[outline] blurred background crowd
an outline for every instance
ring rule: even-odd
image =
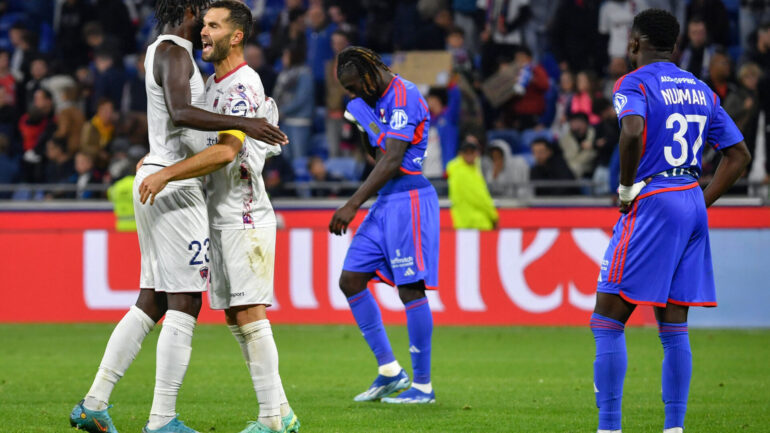
[[[373,162],[358,151],[354,128],[342,117],[348,97],[336,80],[335,54],[350,44],[369,46],[423,90],[431,112],[428,153],[423,173],[440,184],[447,177],[451,196],[487,188],[492,197],[526,197],[548,195],[612,195],[617,184],[619,128],[611,100],[613,83],[630,70],[624,55],[634,14],[651,7],[667,9],[682,23],[676,62],[715,89],[723,106],[740,127],[753,154],[765,155],[745,177],[767,183],[770,163],[765,115],[770,109],[770,0],[245,0],[255,16],[255,31],[244,52],[249,65],[259,73],[267,94],[278,101],[282,128],[291,139],[282,156],[270,159],[263,173],[271,196],[325,197],[346,195],[370,171]],[[136,161],[148,152],[143,50],[156,36],[152,0],[0,0],[0,184],[23,184],[0,191],[0,198],[27,199],[68,198],[103,198],[106,187],[133,172]],[[434,78],[419,82],[397,65],[415,51],[434,51],[448,60],[436,63]],[[705,147],[703,182],[709,181],[720,155]],[[71,184],[70,189],[36,188],[29,184]],[[211,65],[198,61],[204,75],[214,73]],[[746,185],[732,192],[746,195]]]

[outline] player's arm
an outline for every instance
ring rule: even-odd
[[[155,196],[162,191],[169,182],[203,176],[211,173],[225,166],[234,160],[242,148],[245,137],[241,131],[228,131],[220,134],[217,143],[196,154],[191,157],[163,169],[145,178],[139,188],[140,200],[144,205],[149,197],[150,205],[154,204]]]
[[[642,116],[636,115],[629,115],[622,118],[619,142],[620,164],[620,185],[618,189],[620,200],[620,211],[624,213],[628,212],[633,201],[646,183],[642,182],[634,183],[642,153],[644,126],[645,128],[645,120]]]
[[[722,158],[712,179],[704,191],[704,197],[706,204],[708,208],[738,180],[748,165],[751,159],[750,153],[744,141],[738,142],[738,144],[728,147],[722,151]]]
[[[284,145],[288,143],[287,137],[276,127],[272,125],[264,118],[251,118],[223,115],[210,112],[192,105],[190,88],[188,80],[194,72],[193,64],[186,50],[176,45],[169,45],[164,48],[166,55],[156,57],[156,62],[153,73],[156,81],[162,86],[168,111],[174,125],[207,131],[240,130],[249,136],[273,145]]]
[[[339,235],[346,232],[347,227],[354,217],[357,211],[365,201],[375,194],[391,179],[398,173],[405,153],[409,145],[406,141],[390,138],[386,138],[386,144],[387,152],[381,155],[372,171],[364,182],[347,202],[335,212],[329,226],[329,232]]]

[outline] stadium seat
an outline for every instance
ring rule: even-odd
[[[508,130],[494,130],[488,131],[487,136],[487,142],[497,139],[503,140],[508,143],[512,153],[520,153],[519,149],[521,148],[521,142],[520,133],[517,131],[512,129]]]
[[[317,133],[312,135],[310,145],[308,149],[308,155],[318,156],[324,159],[328,158],[329,153],[325,135],[324,133]]]
[[[326,166],[327,170],[331,175],[348,180],[355,181],[360,179],[363,169],[363,165],[355,159],[350,157],[338,157],[336,158],[331,158],[326,161]]]
[[[311,178],[308,169],[308,159],[305,157],[299,157],[297,158],[293,158],[291,162],[294,173],[295,179],[298,182],[307,181]]]
[[[322,106],[315,107],[313,122],[313,133],[325,133],[325,128],[326,108]]]
[[[551,141],[555,140],[551,131],[546,129],[540,130],[529,129],[522,132],[521,135],[522,149],[526,149],[526,153],[530,151],[530,146],[533,141],[537,139],[545,139]]]

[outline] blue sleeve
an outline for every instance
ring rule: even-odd
[[[721,106],[719,98],[716,96],[715,101],[714,113],[711,119],[707,136],[707,140],[715,149],[720,150],[730,147],[744,140],[743,136],[733,121]]]
[[[378,147],[378,141],[382,141],[381,134],[384,138],[384,133],[383,129],[387,126],[379,122],[376,119],[371,108],[360,98],[356,98],[347,103],[346,109],[364,129],[367,134],[369,140],[369,144],[373,147]]]
[[[422,123],[426,120],[427,106],[418,90],[410,89],[406,95],[406,100],[405,105],[389,108],[390,113],[389,122],[386,126],[386,137],[401,140],[412,144],[416,133],[422,134],[428,132],[418,130],[425,127]]]
[[[619,123],[624,116],[635,115],[641,116],[646,119],[647,107],[647,99],[643,85],[637,78],[628,75],[621,78],[616,82],[613,93],[613,102]]]

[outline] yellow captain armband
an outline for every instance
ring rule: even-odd
[[[246,138],[246,134],[244,132],[237,130],[227,130],[225,131],[221,131],[217,134],[220,136],[223,134],[228,134],[233,136],[238,139],[242,144]]]

